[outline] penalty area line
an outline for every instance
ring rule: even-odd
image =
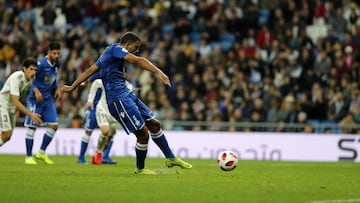
[[[312,201],[309,203],[360,203],[360,198],[358,199],[346,199],[330,200],[322,200]]]

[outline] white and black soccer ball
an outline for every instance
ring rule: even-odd
[[[238,163],[238,157],[236,153],[232,151],[227,150],[225,151],[221,151],[223,152],[219,153],[217,163],[221,170],[226,171],[231,171],[235,169],[237,167]]]

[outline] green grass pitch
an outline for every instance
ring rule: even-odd
[[[44,202],[55,203],[99,203],[116,202],[127,203],[131,202],[170,203],[225,203],[229,202],[244,203],[250,202],[259,203],[323,203],[360,202],[360,163],[346,162],[332,163],[251,161],[240,160],[238,166],[234,171],[228,172],[221,171],[216,164],[216,160],[206,160],[188,159],[193,165],[193,169],[187,170],[176,168],[167,168],[164,163],[165,159],[148,158],[146,164],[151,169],[162,172],[157,176],[133,175],[135,158],[131,157],[114,157],[118,161],[118,165],[77,165],[75,156],[50,156],[55,163],[54,165],[46,165],[38,161],[38,165],[24,165],[24,156],[18,155],[0,155],[0,203],[40,203]],[[91,157],[87,157],[88,162]]]

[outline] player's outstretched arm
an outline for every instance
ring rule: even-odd
[[[163,82],[165,84],[169,86],[171,86],[170,81],[167,75],[163,73],[163,71],[157,67],[151,62],[147,59],[143,57],[139,57],[133,54],[130,53],[124,57],[125,60],[144,69],[152,72],[156,74]]]
[[[99,70],[99,67],[94,64],[91,67],[81,74],[78,77],[73,83],[73,84],[69,86],[67,85],[63,85],[65,86],[61,87],[61,92],[70,92],[72,91],[82,83],[85,81],[92,75]]]

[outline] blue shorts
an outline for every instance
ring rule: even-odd
[[[92,131],[97,128],[98,128],[98,126],[96,118],[96,110],[95,108],[93,109],[88,109],[85,114],[83,124],[84,129],[88,131]]]
[[[134,93],[130,93],[130,94],[120,100],[115,101],[110,104],[108,104],[109,110],[112,116],[120,123],[127,134],[133,133],[134,131],[142,128],[147,120],[154,118],[154,114]]]
[[[37,101],[27,99],[27,108],[30,112],[39,114],[40,115],[43,122],[40,126],[49,124],[54,125],[58,124],[58,118],[56,108],[53,99],[47,99],[40,103],[35,102]],[[29,127],[37,127],[40,125],[38,125],[32,121],[30,117],[26,115],[25,120],[24,126]]]

